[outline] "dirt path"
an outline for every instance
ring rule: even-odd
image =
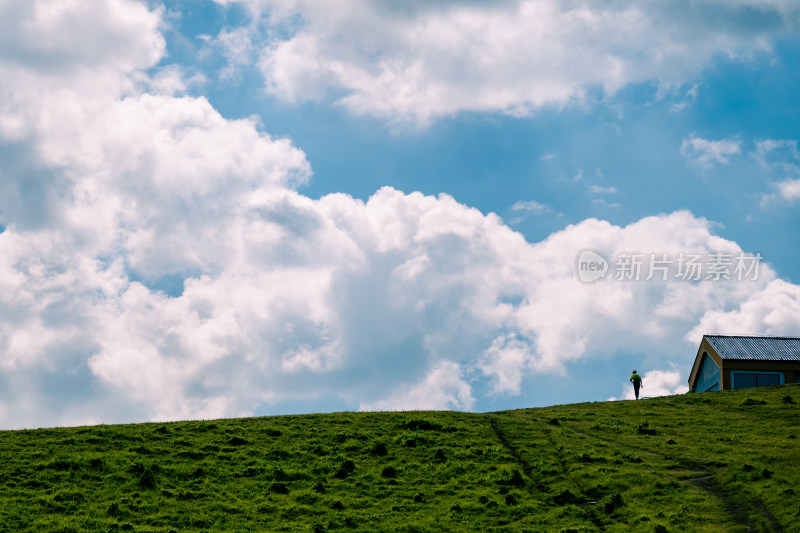
[[[502,444],[522,469],[526,476],[531,477],[532,468],[528,462],[520,455],[518,451],[508,440],[504,432],[497,422],[497,416],[489,415],[489,420],[492,428],[501,444]]]
[[[526,476],[535,483],[540,492],[544,493],[549,492],[547,487],[540,482],[534,479],[532,475],[533,469],[530,465],[520,454],[518,450],[508,439],[505,433],[498,422],[497,416],[493,415],[488,415],[491,426],[501,444],[505,447],[517,463],[523,470]],[[562,476],[566,479],[568,479],[582,492],[575,481],[570,476],[565,462],[561,453],[557,453],[557,460],[560,466]],[[605,532],[605,527],[596,515],[591,514],[590,519],[600,532]]]
[[[688,469],[699,473],[699,477],[694,477],[684,480],[708,492],[721,501],[730,517],[738,524],[745,527],[749,531],[757,531],[758,527],[750,521],[741,505],[734,500],[727,491],[716,479],[713,474],[709,472],[701,465],[688,460],[669,455],[590,434],[568,426],[562,425],[567,429],[577,434],[607,443],[619,447],[659,456],[669,460],[673,460]],[[770,524],[774,533],[784,533],[783,528],[759,500],[751,500],[754,506]]]
[[[607,443],[622,449],[633,450],[643,454],[657,455],[665,459],[675,461],[686,469],[698,473],[697,477],[688,478],[683,481],[708,492],[720,501],[728,514],[735,523],[745,528],[749,532],[759,531],[759,527],[750,520],[745,510],[729,493],[704,466],[689,460],[658,452],[645,448],[590,434],[566,425],[560,426],[579,435]],[[529,479],[533,478],[531,465],[522,457],[517,449],[509,440],[498,421],[498,415],[490,414],[489,418],[490,424],[499,441],[522,469],[525,474]],[[771,526],[774,533],[784,533],[783,528],[759,500],[751,500],[753,506]],[[557,457],[565,478],[569,477],[562,457]],[[545,490],[547,487],[539,487]]]

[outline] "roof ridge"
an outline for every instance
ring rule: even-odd
[[[762,338],[781,339],[785,339],[800,340],[800,337],[795,336],[757,335],[734,335],[712,334],[704,334],[703,337],[713,337],[736,338]]]

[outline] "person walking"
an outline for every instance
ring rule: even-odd
[[[639,392],[642,385],[642,377],[638,374],[636,370],[634,370],[629,380],[633,384],[636,400],[640,399],[639,398]]]

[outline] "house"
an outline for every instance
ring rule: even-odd
[[[700,392],[800,382],[800,337],[735,336],[714,335],[703,335],[689,379],[689,387],[696,392]]]

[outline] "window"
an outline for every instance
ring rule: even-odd
[[[732,374],[733,381],[732,386],[733,389],[752,387],[775,385],[783,383],[783,373],[779,372],[760,372],[756,371],[748,372],[733,371]]]
[[[744,373],[734,373],[733,388],[757,387],[757,383],[756,374]]]

